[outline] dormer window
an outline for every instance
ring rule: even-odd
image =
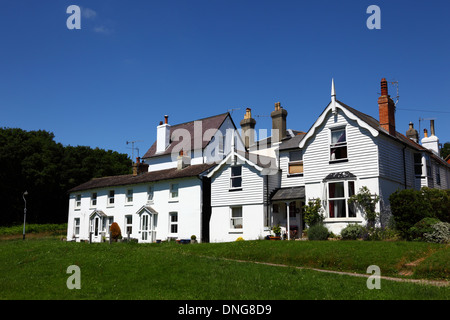
[[[342,160],[347,159],[348,155],[347,154],[347,147],[346,132],[345,128],[340,128],[336,129],[332,129],[331,132],[330,156],[330,161]]]

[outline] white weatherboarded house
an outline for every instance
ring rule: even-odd
[[[211,208],[210,231],[210,242],[225,242],[234,241],[240,237],[249,240],[261,239],[271,233],[269,217],[270,213],[269,197],[271,192],[276,186],[273,182],[277,180],[278,169],[276,165],[276,159],[248,153],[237,152],[232,149],[231,153],[206,176],[211,179]]]
[[[359,191],[361,187],[366,186],[372,193],[380,196],[381,200],[377,206],[377,210],[381,213],[381,224],[387,223],[390,214],[389,203],[389,195],[399,189],[420,187],[422,181],[433,180],[434,186],[437,179],[431,177],[435,171],[441,173],[439,179],[440,187],[448,188],[448,182],[443,179],[449,169],[445,162],[432,152],[395,130],[395,105],[388,95],[387,83],[384,78],[381,82],[381,95],[378,101],[379,106],[380,122],[370,116],[356,110],[337,100],[333,82],[331,101],[301,141],[298,147],[303,150],[304,180],[306,201],[311,199],[320,198],[323,205],[326,225],[332,232],[339,234],[342,229],[350,223],[364,223],[365,221],[360,212],[347,203],[348,198]],[[422,165],[428,159],[433,159],[435,170],[431,164],[427,172],[426,165]],[[414,166],[418,160],[419,164]]]

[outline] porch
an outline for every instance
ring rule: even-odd
[[[303,229],[303,208],[305,204],[305,186],[298,187],[280,188],[275,190],[272,194],[271,198],[270,222],[272,227],[279,225],[281,228],[282,238],[287,240],[294,239],[299,239],[302,237]]]

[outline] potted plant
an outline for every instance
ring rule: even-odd
[[[270,236],[270,240],[280,240],[281,238],[281,228],[279,224],[278,224],[272,228],[272,230],[275,235],[276,236]]]
[[[197,236],[193,235],[191,237],[191,243],[197,243],[196,237]]]

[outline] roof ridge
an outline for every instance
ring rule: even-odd
[[[189,123],[193,123],[197,121],[201,121],[209,119],[214,118],[221,116],[225,116],[229,114],[229,112],[225,112],[227,113],[223,113],[207,117],[195,120],[193,120],[185,122],[172,125],[170,125],[171,127],[172,128],[177,126],[189,124]]]

